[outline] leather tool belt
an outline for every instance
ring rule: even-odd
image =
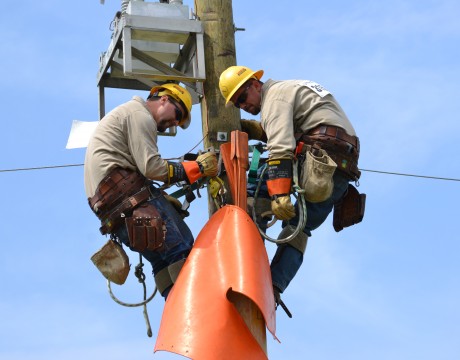
[[[298,145],[304,144],[311,145],[313,149],[324,149],[337,165],[337,169],[345,173],[350,180],[357,181],[361,174],[358,168],[358,163],[360,148],[359,137],[348,135],[344,130],[338,127],[326,125],[321,125],[305,133],[299,133],[295,135],[296,140]],[[302,152],[302,150],[298,147],[298,151]]]
[[[92,210],[101,221],[101,226],[100,231],[103,235],[111,232],[119,225],[123,222],[125,216],[131,213],[134,208],[148,200],[150,196],[147,179],[142,175],[137,172],[120,168],[115,168],[101,181],[97,188],[94,196],[88,199],[89,204]]]
[[[327,153],[337,164],[337,170],[341,171],[352,181],[357,181],[360,177],[361,173],[358,168],[358,163],[360,148],[359,137],[348,135],[344,130],[338,127],[322,125],[311,130],[306,134],[296,134],[296,139],[298,144],[296,153],[303,153],[309,144],[314,149],[324,149]],[[344,228],[361,222],[364,216],[366,198],[366,194],[360,194],[354,186],[349,184],[348,189],[344,196],[334,205],[333,224],[335,231],[339,232]]]

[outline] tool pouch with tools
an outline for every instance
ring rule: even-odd
[[[357,181],[360,177],[361,174],[358,168],[358,161],[360,150],[359,137],[348,135],[343,129],[332,126],[323,126],[325,125],[314,128],[307,133],[296,133],[295,136],[297,144],[302,143],[306,145],[310,145],[314,148],[324,149],[327,153],[337,165],[336,169],[342,172],[352,181]]]
[[[165,245],[166,226],[157,209],[152,204],[144,203],[134,209],[131,216],[125,218],[125,221],[128,232],[130,248],[136,251],[141,252],[145,250],[154,251],[161,251]]]
[[[347,191],[340,201],[334,205],[333,220],[333,226],[336,232],[340,231],[344,228],[361,222],[364,216],[365,208],[366,194],[360,194],[356,188],[350,183]]]
[[[321,202],[327,200],[331,195],[334,187],[333,176],[337,166],[324,149],[312,149],[312,146],[307,145],[301,150],[305,151],[305,158],[303,162],[300,180],[300,187],[305,190],[304,195],[307,201],[314,203]]]

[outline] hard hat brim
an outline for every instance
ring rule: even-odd
[[[234,95],[249,79],[254,78],[258,80],[260,80],[264,74],[264,70],[256,70],[258,71],[251,72],[245,77],[241,79],[240,83],[237,85],[229,95],[226,100],[226,107],[230,107],[233,106],[233,101],[232,103],[231,99]]]

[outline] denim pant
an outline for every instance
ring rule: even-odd
[[[192,248],[194,240],[193,236],[189,228],[175,209],[165,198],[158,189],[157,190],[152,184],[151,188],[152,196],[148,202],[156,207],[166,225],[165,247],[160,251],[153,251],[145,250],[140,254],[151,263],[153,276],[164,268],[178,261],[186,258],[190,252]],[[129,247],[129,240],[126,226],[124,225],[115,231],[114,235],[126,245]]]
[[[271,272],[273,285],[277,287],[281,293],[285,290],[298,271],[303,261],[303,253],[287,243],[279,244],[271,263]],[[306,201],[307,215],[307,220],[303,232],[310,238],[311,232],[320,226],[326,219],[332,210],[335,203],[340,200],[347,190],[349,181],[340,171],[336,171],[333,178],[334,182],[334,188],[331,197],[324,202],[314,203]],[[268,190],[266,185],[267,174],[266,171],[258,192],[258,197],[265,197],[269,198]],[[284,228],[288,225],[297,226],[299,219],[299,213],[298,202],[295,202],[296,216],[288,221],[283,221],[282,226]],[[248,183],[248,196],[254,196],[258,184]],[[258,168],[258,176],[257,181],[259,181],[263,168]],[[262,223],[258,225],[263,229],[267,225]]]

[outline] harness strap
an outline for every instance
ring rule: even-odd
[[[248,182],[254,184],[258,183],[257,182],[257,173],[259,166],[260,157],[261,153],[257,146],[254,146],[253,149],[252,157],[249,169],[248,176]]]
[[[140,204],[148,200],[150,196],[150,191],[148,187],[143,187],[140,191],[124,200],[121,204],[114,209],[107,217],[100,218],[102,227],[101,225],[100,231],[102,235],[109,233],[119,224],[122,219],[122,214],[126,214],[132,210]]]

